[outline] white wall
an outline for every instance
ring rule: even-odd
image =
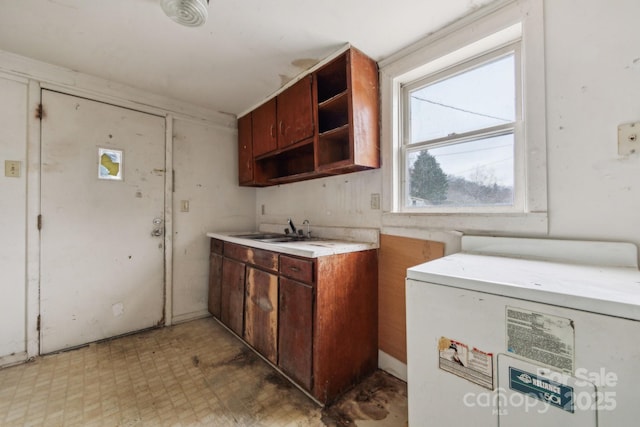
[[[283,185],[258,189],[256,198],[257,202],[256,215],[258,223],[281,223],[285,229],[287,218],[291,217],[295,224],[300,226],[306,218],[310,221],[312,226],[325,226],[380,227],[381,209],[371,209],[370,202],[370,194],[381,192],[381,178],[380,169],[362,172]],[[263,204],[265,214],[261,214]]]
[[[548,128],[550,235],[558,237],[631,241],[640,246],[640,153],[627,157],[617,156],[617,125],[623,122],[640,121],[640,37],[638,31],[638,18],[640,14],[640,3],[636,0],[617,0],[604,2],[597,0],[547,0],[546,7],[547,120]]]
[[[238,187],[237,148],[237,134],[235,130],[193,121],[176,119],[173,123],[173,165],[175,172],[173,206],[173,322],[179,322],[207,314],[209,258],[209,241],[205,232],[217,230],[251,230],[254,224],[255,189]],[[189,212],[181,212],[181,201],[189,202]]]
[[[617,126],[621,123],[640,120],[640,38],[637,31],[637,18],[640,14],[640,3],[636,0],[617,0],[609,2],[598,0],[545,0],[545,18],[548,180],[548,237],[629,241],[640,246],[640,222],[636,220],[640,211],[640,153],[625,158],[617,155]],[[362,225],[380,227],[384,233],[444,241],[447,254],[459,250],[459,232],[431,228],[428,217],[415,216],[409,219],[410,225],[402,228],[385,226],[379,211],[373,213],[369,206],[370,194],[382,192],[382,177],[378,170],[257,190],[257,222],[285,222],[288,215],[300,220],[307,218],[313,223],[332,225]],[[506,234],[501,229],[484,231],[494,234]],[[260,216],[262,203],[268,215]],[[383,153],[383,163],[389,157]]]
[[[17,81],[0,74],[0,136],[0,296],[0,365],[11,362],[16,358],[23,357],[26,351],[26,313],[26,283],[25,279],[26,259],[26,183],[27,125],[26,121],[27,87],[26,81]],[[19,161],[21,165],[21,177],[5,177],[5,160]]]

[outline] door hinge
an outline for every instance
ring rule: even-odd
[[[37,331],[40,331],[41,329],[41,315],[38,315],[37,320]]]
[[[41,121],[44,116],[44,111],[42,103],[38,104],[36,111],[36,118],[40,119]]]
[[[37,229],[40,230],[42,229],[42,215],[38,215],[37,218]]]

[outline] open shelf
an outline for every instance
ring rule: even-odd
[[[349,123],[348,99],[348,95],[345,91],[318,105],[318,120],[319,132],[322,133],[345,125]]]
[[[340,55],[340,56],[316,72],[317,84],[317,99],[319,104],[341,93],[346,92],[348,87],[347,70],[347,55]]]
[[[260,184],[267,185],[278,179],[287,178],[298,175],[313,174],[315,170],[314,159],[314,148],[312,143],[308,143],[286,150],[274,155],[267,156],[256,160],[256,172],[257,180]]]
[[[329,174],[320,174],[314,171],[315,172],[304,173],[274,178],[269,179],[269,184],[274,185],[296,182],[318,178],[319,177],[326,176]]]
[[[318,160],[318,166],[321,167],[330,164],[345,161],[351,159],[350,140],[350,128],[349,123],[338,128],[320,134],[318,140],[318,148],[317,152]]]

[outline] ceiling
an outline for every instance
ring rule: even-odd
[[[210,0],[208,20],[204,26],[196,28],[183,27],[165,16],[157,0],[0,0],[0,49],[169,97],[220,112],[235,114],[242,113],[267,98],[289,81],[348,43],[356,47],[378,61],[493,0]]]

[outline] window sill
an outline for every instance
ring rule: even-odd
[[[499,235],[517,233],[543,235],[548,234],[548,217],[547,212],[526,213],[487,213],[483,214],[475,213],[407,213],[385,212],[382,216],[382,227],[391,227],[414,228],[434,230],[456,231],[466,234],[478,233]]]

